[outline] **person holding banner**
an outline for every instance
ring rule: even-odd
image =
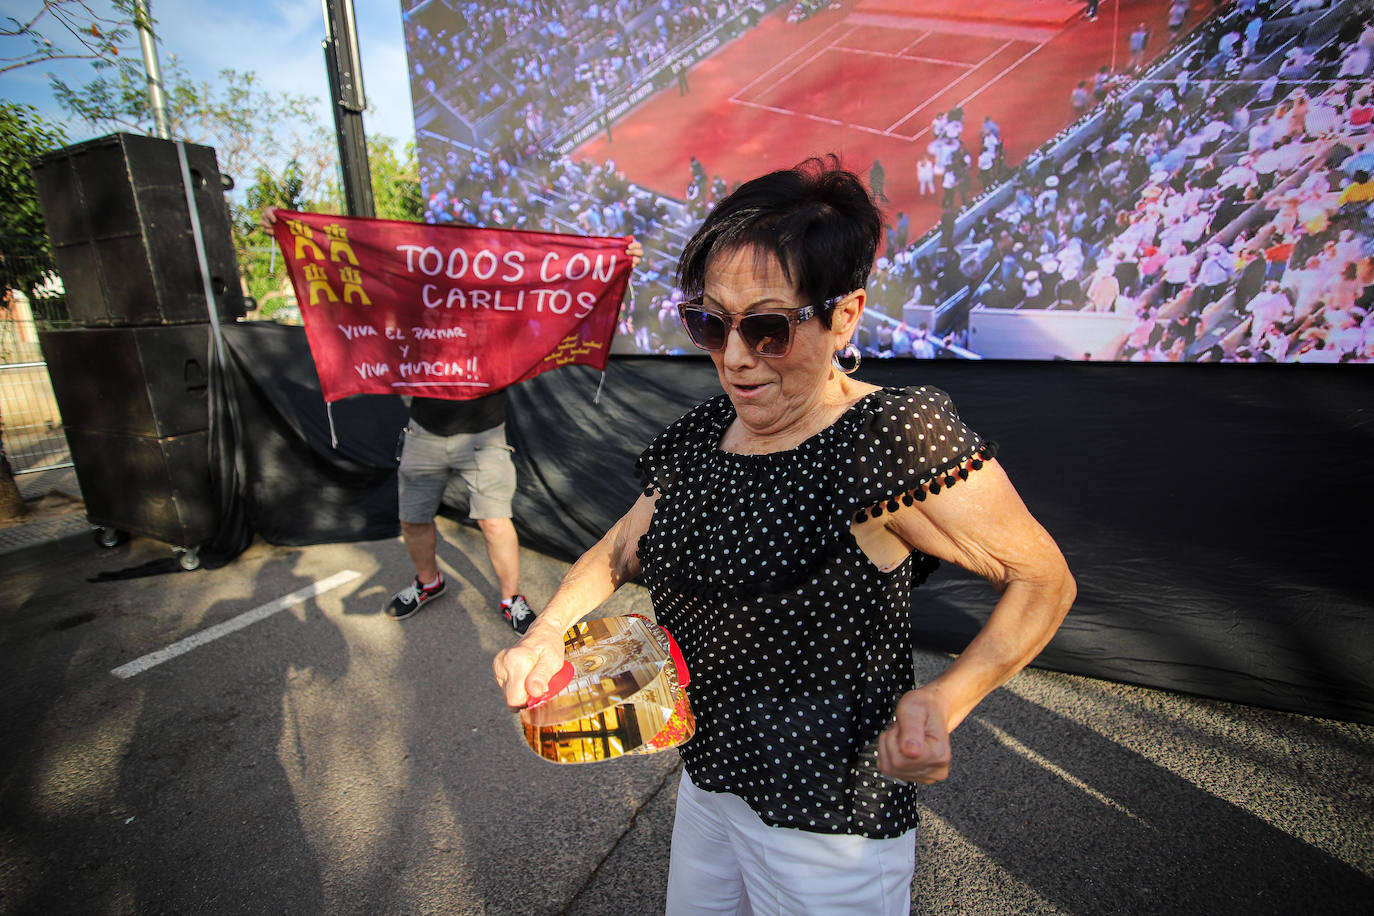
[[[507,398],[505,389],[470,401],[414,397],[410,405],[410,423],[404,431],[398,474],[399,514],[403,541],[415,569],[415,579],[395,595],[385,611],[393,620],[404,620],[446,590],[446,583],[436,563],[437,532],[434,522],[446,489],[459,477],[468,489],[469,517],[477,521],[501,595],[499,610],[517,633],[525,634],[537,616],[519,589],[519,540],[513,521],[512,501],[516,490],[516,474],[505,432]],[[625,248],[633,269],[642,258],[642,244],[634,240]]]
[[[519,588],[519,544],[511,513],[517,478],[505,434],[506,386],[562,365],[580,363],[604,369],[622,298],[644,249],[632,236],[590,237],[455,225],[434,225],[297,212],[266,207],[260,221],[277,239],[296,295],[326,405],[355,394],[395,394],[409,396],[410,418],[399,453],[398,494],[402,538],[415,570],[413,582],[395,594],[384,612],[395,620],[406,619],[447,589],[437,564],[435,518],[447,488],[460,481],[467,487],[469,514],[481,530],[501,594],[500,612],[523,635],[536,616]]]
[[[564,631],[632,578],[643,576],[658,621],[682,647],[697,734],[679,748],[683,764],[668,880],[668,913],[907,913],[914,870],[917,785],[946,779],[951,765],[950,734],[986,695],[1031,661],[1049,641],[1075,598],[1075,583],[1056,544],[1026,509],[994,456],[995,448],[962,422],[948,396],[930,387],[878,388],[853,378],[859,356],[853,343],[881,233],[882,215],[859,178],[829,156],[753,179],[719,202],[684,249],[678,268],[681,319],[694,344],[709,352],[725,392],[697,406],[655,438],[636,463],[643,493],[606,535],[574,564],[542,614],[517,645],[496,655],[493,673],[510,707],[543,697],[564,662]],[[928,684],[915,683],[910,595],[943,558],[987,578],[1000,595],[985,624],[963,653]]]

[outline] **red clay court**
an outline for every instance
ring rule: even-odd
[[[1151,29],[1150,54],[1167,45],[1167,4],[1156,0],[1103,0],[1096,23],[1086,20],[1085,3],[1056,0],[845,0],[801,22],[787,22],[788,3],[690,69],[687,95],[673,84],[634,109],[613,127],[613,142],[602,133],[575,150],[574,157],[598,162],[610,157],[633,182],[681,199],[690,180],[689,158],[695,154],[709,173],[732,183],[819,154],[837,152],[849,168],[865,174],[876,159],[885,166],[888,215],[907,212],[913,238],[938,222],[940,195],[918,195],[914,163],[926,154],[934,115],[960,105],[965,111],[964,145],[977,156],[981,120],[988,114],[1000,125],[1008,162],[1014,164],[1073,120],[1070,94],[1079,80],[1089,80],[1101,65],[1126,65],[1128,35],[1141,20]],[[1212,10],[1190,11],[1189,28]]]

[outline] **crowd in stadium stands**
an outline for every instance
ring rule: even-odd
[[[834,0],[799,0],[788,10],[787,19],[789,23],[800,22],[821,11],[828,8],[839,8],[840,4]]]
[[[872,299],[937,303],[964,292],[969,305],[1003,308],[1092,310],[1131,314],[1135,319],[1123,347],[1093,358],[1230,361],[1344,361],[1374,359],[1374,131],[1374,84],[1369,80],[1374,28],[1354,9],[1332,37],[1312,46],[1267,48],[1260,35],[1273,12],[1246,2],[1215,22],[1200,51],[1171,79],[1104,93],[1103,123],[1094,140],[1067,156],[1047,157],[1021,171],[1006,205],[980,218],[969,234],[947,242],[933,257],[916,258],[911,247],[879,262]],[[901,327],[867,348],[902,355]]]
[[[535,144],[571,124],[577,117],[603,111],[615,95],[649,79],[665,64],[670,51],[688,44],[727,18],[749,8],[764,9],[763,0],[612,0],[576,6],[549,0],[432,0],[432,4],[411,8],[403,16],[411,60],[411,80],[416,99],[431,95],[470,124],[482,123],[482,142]]]
[[[531,103],[549,115],[589,97],[593,86],[603,87],[616,81],[633,58],[624,24],[643,12],[651,0],[619,0],[615,3],[593,4],[581,11],[567,11],[551,0],[437,0],[439,7],[404,19],[412,58],[412,83],[420,92],[440,98],[460,116],[475,122],[500,110]],[[649,44],[636,46],[641,53],[650,53]]]

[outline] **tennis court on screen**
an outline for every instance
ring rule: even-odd
[[[918,194],[915,163],[927,153],[934,116],[959,106],[965,110],[965,145],[977,155],[979,125],[985,115],[999,122],[1008,160],[1014,163],[1069,123],[1074,115],[1068,99],[1075,84],[1113,60],[1113,51],[1138,20],[1162,20],[1158,3],[1135,0],[1092,23],[1083,16],[1083,3],[1016,0],[977,3],[919,0],[848,0],[800,21],[790,21],[786,4],[691,67],[683,83],[668,85],[615,122],[610,136],[600,133],[573,152],[576,158],[598,163],[609,158],[634,183],[682,199],[691,177],[690,158],[696,156],[710,177],[720,176],[729,184],[826,152],[838,153],[848,167],[865,174],[876,160],[885,168],[888,212],[906,211],[916,233],[939,222],[940,196]]]

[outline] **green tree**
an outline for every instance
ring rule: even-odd
[[[65,137],[60,129],[45,123],[31,106],[0,102],[0,187],[6,190],[0,197],[0,235],[15,237],[11,242],[0,247],[0,276],[6,284],[21,290],[32,299],[34,286],[48,260],[34,256],[44,235],[43,219],[30,167],[38,156],[65,144]],[[27,511],[0,438],[0,521],[21,518]],[[5,292],[4,309],[10,305],[8,288]],[[0,434],[3,430],[4,417],[0,415]]]
[[[244,204],[231,206],[234,238],[240,270],[248,293],[260,303],[259,317],[268,317],[285,303],[286,275],[284,263],[277,249],[273,235],[262,226],[260,221],[262,212],[269,207],[301,211],[316,210],[316,204],[305,197],[305,181],[299,165],[293,161],[289,163],[280,176],[265,169],[258,170],[254,184],[246,190]]]
[[[32,106],[0,101],[0,187],[5,189],[0,196],[0,235],[41,238],[44,234],[44,222],[31,170],[34,161],[43,154],[66,145],[67,140],[60,127],[46,123]]]
[[[419,222],[424,216],[424,202],[421,192],[415,142],[403,144],[398,155],[396,141],[382,134],[368,140],[368,156],[377,218]]]

